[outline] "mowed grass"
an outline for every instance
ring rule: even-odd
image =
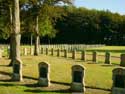
[[[117,67],[119,67],[120,66],[112,65],[105,65],[101,63],[97,64],[95,64],[88,62],[84,62],[80,60],[76,59],[77,60],[73,60],[70,58],[66,58],[53,56],[47,55],[49,56],[43,55],[39,55],[41,56],[23,56],[22,59],[24,65],[23,66],[23,75],[27,77],[34,78],[38,79],[38,63],[44,61],[48,62],[50,65],[50,75],[51,81],[59,83],[71,83],[71,67],[76,64],[80,64],[84,66],[86,68],[85,79],[86,86],[92,88],[109,89],[111,89],[112,85],[112,70]],[[29,89],[29,87],[21,86],[17,86],[15,85],[11,87],[6,87],[12,92],[24,92],[22,93],[24,94],[32,94],[32,92],[28,93],[25,93],[24,91],[28,89]],[[6,72],[8,73],[12,73],[12,68],[10,67],[2,66],[4,65],[8,65],[10,61],[5,59],[3,59],[0,64],[1,66],[0,71]],[[1,94],[8,94],[5,92],[6,86],[0,86],[4,89],[2,89],[0,91]],[[89,92],[85,94],[94,94]],[[43,94],[49,94],[49,92],[47,92]],[[31,84],[35,84],[37,82],[35,82]],[[39,92],[35,91],[39,94]],[[20,94],[22,94],[21,93],[17,93]],[[106,94],[108,93],[105,93],[103,94]],[[31,88],[34,89],[36,88]],[[13,91],[10,90],[15,90]],[[55,94],[57,93],[52,93]],[[99,93],[96,94],[101,94]],[[104,92],[101,93],[102,94]],[[40,94],[42,94],[41,92]],[[52,94],[51,92],[50,94]],[[6,93],[3,93],[4,92]]]
[[[103,47],[99,47],[89,48],[85,49],[88,51],[92,51],[105,52],[107,51],[113,53],[113,55],[117,55],[118,57],[121,53],[125,53],[125,46],[105,46]]]
[[[76,64],[80,64],[84,66],[86,70],[85,71],[85,83],[86,87],[94,88],[105,89],[110,90],[112,86],[112,70],[115,68],[121,67],[119,65],[120,59],[118,58],[112,58],[112,65],[105,65],[104,62],[104,56],[99,56],[97,65],[96,63],[95,65],[91,60],[92,59],[91,52],[89,52],[87,53],[91,55],[87,55],[87,62],[80,61],[81,55],[80,53],[77,53],[76,58],[74,61],[71,57],[73,55],[70,53],[68,54],[68,58],[66,58],[62,57],[63,55],[63,53],[61,53],[61,57],[59,57],[56,56],[56,52],[55,51],[54,56],[51,56],[50,54],[46,56],[47,55],[33,56],[23,56],[21,57],[23,62],[23,76],[28,77],[32,79],[38,79],[38,63],[44,61],[48,62],[50,65],[50,77],[51,81],[58,83],[66,83],[70,84],[71,82],[72,77],[71,76],[71,67]],[[6,81],[0,81],[0,94],[62,94],[60,93],[67,94],[72,94],[70,93],[56,92],[61,89],[65,89],[64,90],[69,88],[69,86],[61,85],[62,86],[55,85],[54,87],[50,88],[50,92],[48,89],[47,91],[43,89],[34,87],[28,87],[24,85],[27,83],[27,82],[28,81],[20,82],[22,83],[15,82],[11,82],[4,80]],[[12,72],[12,68],[10,67],[5,66],[8,65],[10,61],[6,58],[2,58],[4,59],[0,59],[0,72],[10,73],[11,74]],[[102,91],[98,92],[92,90],[88,90],[87,88],[86,94],[109,94],[109,92]],[[30,83],[29,81],[28,83],[32,84],[36,84],[38,80],[34,80],[30,81],[29,79]],[[102,51],[103,52],[99,52],[100,55],[104,55],[104,52]],[[119,58],[119,55],[113,54],[116,52],[112,53],[113,56],[118,56]],[[53,91],[51,91],[51,89],[53,90],[53,88],[58,90]],[[121,51],[122,53],[122,50]]]

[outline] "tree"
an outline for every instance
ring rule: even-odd
[[[32,3],[32,11],[34,18],[34,22],[35,22],[34,26],[35,38],[35,43],[34,47],[35,45],[34,50],[34,55],[38,55],[39,53],[39,42],[40,44],[39,39],[39,34],[40,36],[39,27],[39,19],[42,14],[43,16],[43,13],[46,14],[44,13],[48,11],[43,12],[45,11],[41,11],[45,9],[45,8],[50,9],[46,7],[50,6],[54,6],[60,2],[65,2],[63,3],[71,4],[72,2],[72,0],[40,0],[36,1],[38,0],[30,2]],[[52,12],[51,13],[52,15]]]

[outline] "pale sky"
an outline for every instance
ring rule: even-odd
[[[125,0],[75,0],[75,3],[74,3],[77,7],[81,6],[79,7],[85,7],[89,9],[105,10],[107,10],[107,9],[112,12],[115,12],[125,15]]]

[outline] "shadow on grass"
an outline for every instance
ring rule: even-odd
[[[26,89],[28,90],[24,90],[24,92],[28,92],[37,93],[43,93],[41,92],[49,93],[53,92],[58,93],[71,93],[70,89],[66,89],[54,90],[47,90],[35,89],[36,90]]]
[[[104,67],[115,67],[120,65],[118,64],[104,64],[100,66]]]
[[[7,82],[7,83],[6,83],[2,84],[1,82],[0,86],[16,86],[14,85],[19,86],[35,87],[33,88],[37,87],[40,87],[37,83],[33,84],[14,84],[8,83],[9,82],[15,82],[10,79],[8,80],[0,80],[0,81],[5,82]],[[32,90],[28,89],[24,91],[27,92],[36,92],[34,93],[38,92],[36,93],[43,92],[59,92],[64,93],[68,92],[69,94],[70,90],[69,89],[65,90],[61,89],[60,90],[56,90],[50,91],[52,90],[48,91],[38,90]],[[110,89],[99,88],[97,87],[93,87],[89,86],[91,87],[87,86],[86,87],[86,88],[97,89],[108,91],[110,91]],[[51,83],[60,84],[64,85],[68,85],[69,87],[70,83],[66,83],[62,82],[51,81]],[[29,79],[38,80],[37,78],[26,76],[22,76],[25,78]],[[11,73],[9,73],[0,71],[0,74],[9,75],[13,74]],[[42,87],[41,86],[41,88],[42,88]]]
[[[0,86],[7,86],[5,87],[14,86],[18,86],[16,84],[6,83],[0,83]]]
[[[10,67],[7,65],[0,65],[0,67]]]
[[[0,71],[0,74],[7,75],[11,76],[13,74],[6,72]]]

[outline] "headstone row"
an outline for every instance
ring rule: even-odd
[[[111,60],[111,53],[109,52],[105,52],[105,59],[104,63],[107,64],[111,64],[112,63]],[[92,62],[97,63],[98,63],[98,53],[95,51],[93,51],[92,54]],[[81,51],[81,61],[82,59],[85,63],[87,60],[87,56],[85,55],[87,55],[85,50]],[[120,60],[120,66],[125,66],[125,54],[121,54],[120,58],[121,62]],[[60,49],[54,50],[52,47],[51,49],[50,52],[51,50],[51,54],[53,57],[55,50],[57,54],[57,56],[58,58],[61,54],[61,50]],[[74,50],[72,52],[72,59],[76,59],[76,56],[77,52],[78,51]],[[63,50],[64,56],[66,59],[68,56],[68,50],[66,49]],[[49,54],[49,50],[47,47],[45,50],[45,54],[48,55]],[[41,47],[42,51],[41,49],[42,55],[44,53],[44,49],[42,48]]]
[[[72,68],[72,75],[71,73],[72,77],[71,90],[73,91],[84,92],[85,90],[85,85],[84,81],[85,69],[82,65],[74,65]],[[50,73],[50,65],[46,62],[43,62],[39,63],[39,79],[38,84],[41,86],[49,86],[50,84],[50,75],[49,77]]]

